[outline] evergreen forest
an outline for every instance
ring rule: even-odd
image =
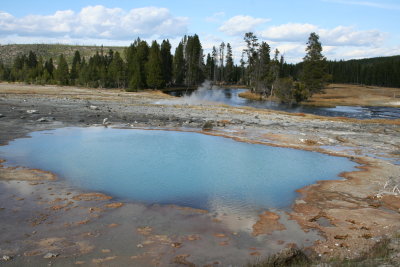
[[[73,57],[72,63],[69,64],[62,53],[56,58],[44,59],[31,51],[27,54],[18,54],[10,65],[0,62],[0,81],[82,86],[97,88],[122,88],[128,91],[135,91],[145,89],[160,89],[168,87],[196,87],[204,81],[209,80],[218,85],[244,85],[250,88],[253,92],[266,96],[275,96],[283,102],[299,102],[309,98],[312,94],[320,91],[328,82],[357,84],[392,87],[400,87],[400,56],[384,57],[343,61],[329,61],[322,55],[322,47],[317,34],[311,33],[307,43],[306,53],[302,62],[295,64],[288,64],[277,49],[273,50],[267,42],[259,42],[257,36],[250,32],[245,34],[244,39],[246,45],[239,64],[234,63],[231,44],[222,42],[219,46],[214,46],[211,53],[204,55],[202,45],[198,35],[184,36],[172,54],[170,40],[164,40],[160,43],[152,40],[151,44],[138,38],[129,47],[125,48],[123,53],[110,49],[106,52],[102,48],[93,55],[84,57],[77,49]]]

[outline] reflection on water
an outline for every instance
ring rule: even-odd
[[[238,96],[240,93],[245,91],[248,89],[222,88],[206,89],[202,87],[197,90],[170,91],[168,94],[179,97],[183,97],[183,101],[188,104],[195,104],[195,100],[198,104],[199,100],[222,103],[234,106],[248,106],[257,108],[277,110],[295,113],[306,113],[324,116],[347,117],[351,118],[366,119],[380,118],[385,119],[400,119],[400,108],[388,107],[368,107],[346,106],[336,106],[335,108],[315,107],[296,105],[288,105],[270,101],[260,101],[244,99]]]
[[[247,211],[269,208],[284,208],[290,206],[296,195],[295,190],[322,179],[337,179],[340,172],[354,169],[355,164],[346,158],[330,156],[318,153],[237,142],[230,139],[193,133],[99,128],[64,128],[50,131],[35,132],[31,134],[32,138],[18,139],[0,148],[0,158],[6,158],[10,164],[19,165],[51,171],[64,178],[73,185],[86,189],[104,192],[116,197],[148,203],[173,204],[206,209],[220,213],[229,213],[244,216]]]

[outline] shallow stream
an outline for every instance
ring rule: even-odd
[[[247,89],[224,88],[216,89],[209,89],[201,88],[196,90],[178,91],[170,91],[166,93],[174,96],[183,97],[182,101],[191,104],[203,101],[217,102],[234,106],[247,106],[264,109],[269,109],[295,113],[306,113],[324,116],[345,117],[361,119],[373,119],[377,118],[386,119],[400,119],[400,108],[390,107],[369,107],[347,106],[337,106],[332,108],[322,107],[317,107],[298,105],[292,105],[282,104],[272,101],[260,101],[247,99],[237,96],[242,92],[247,91]]]

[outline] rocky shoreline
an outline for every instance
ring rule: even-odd
[[[30,182],[19,179],[10,180],[10,172],[6,166],[0,169],[0,186],[2,194],[1,221],[2,229],[0,254],[11,258],[6,262],[12,266],[36,263],[73,264],[97,265],[103,263],[108,265],[137,264],[142,266],[190,264],[216,266],[236,263],[242,265],[259,257],[263,258],[286,247],[297,246],[308,247],[312,254],[322,259],[337,258],[356,258],[386,237],[398,239],[400,227],[400,197],[395,189],[400,183],[400,120],[359,120],[340,118],[327,118],[304,114],[297,114],[202,103],[190,105],[159,92],[128,93],[117,90],[103,90],[67,87],[0,84],[0,144],[5,145],[12,139],[26,137],[29,132],[64,127],[83,127],[106,124],[113,127],[193,131],[228,137],[241,141],[315,151],[351,158],[362,164],[360,171],[341,174],[346,180],[321,182],[299,190],[301,197],[293,204],[291,212],[271,211],[257,215],[241,227],[250,228],[248,235],[240,232],[240,227],[228,227],[229,216],[203,213],[195,210],[161,206],[147,206],[137,203],[124,203],[99,195],[84,195],[92,192],[83,192],[61,181],[46,180],[41,173],[25,170],[24,177],[31,176]],[[250,238],[255,227],[260,238],[254,241]],[[400,262],[398,247],[391,262]],[[74,233],[64,238],[66,231]],[[295,240],[290,240],[289,235],[295,235]]]

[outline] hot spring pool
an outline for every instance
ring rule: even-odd
[[[319,180],[338,179],[338,174],[344,171],[354,171],[357,164],[346,158],[299,150],[238,142],[231,139],[194,133],[156,130],[117,129],[93,127],[89,128],[65,128],[30,133],[30,138],[24,138],[11,141],[9,145],[0,147],[0,158],[6,159],[8,164],[37,168],[53,172],[74,186],[87,190],[103,192],[117,198],[152,204],[173,204],[214,211],[222,208],[233,212],[245,209],[285,208],[290,206],[297,195],[296,190]]]

